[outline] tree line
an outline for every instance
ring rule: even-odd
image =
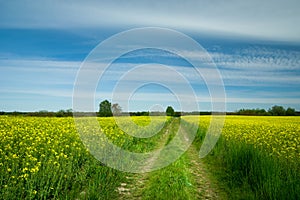
[[[226,115],[239,115],[260,116],[300,116],[300,112],[298,112],[293,108],[289,107],[286,109],[282,106],[275,105],[267,110],[258,108],[254,109],[241,109],[235,112],[227,112]],[[96,115],[100,117],[106,117],[126,115],[135,116],[149,116],[150,112],[148,111],[130,112],[126,113],[122,112],[121,106],[117,103],[113,104],[107,100],[103,100],[99,105],[99,110]],[[44,110],[35,112],[20,112],[16,111],[12,112],[8,112],[0,111],[0,115],[23,116],[51,117],[69,117],[73,116],[73,112],[71,108],[66,110],[60,110],[56,112]],[[176,112],[172,106],[168,106],[164,112],[151,112],[151,115],[159,116],[164,115],[175,117],[179,117],[182,115],[211,115],[213,112],[205,111],[183,112]],[[95,113],[96,112],[76,112],[76,116],[95,116]]]
[[[246,115],[263,116],[295,116],[300,114],[293,108],[289,107],[286,109],[282,106],[274,105],[274,106],[268,109],[268,111],[267,111],[264,109],[258,109],[260,108],[254,109],[241,109],[235,113],[231,113],[233,114],[242,115]]]
[[[268,109],[268,110],[256,108],[257,109],[241,109],[236,112],[226,113],[227,114],[236,115],[240,115],[261,116],[294,116],[299,115],[299,111],[298,113],[294,108],[289,107],[286,109],[282,106],[274,105],[274,106]],[[100,103],[99,108],[99,112],[98,116],[103,117],[117,116],[122,114],[122,110],[120,106],[117,104],[112,104],[107,100],[105,100]],[[210,116],[211,112],[175,112],[175,111],[172,106],[168,106],[166,109],[165,113],[167,116],[180,117],[183,113],[184,115],[195,114],[206,114]],[[149,112],[130,112],[129,114],[132,116],[149,116]],[[156,113],[156,115],[161,115],[164,113]]]
[[[72,117],[73,115],[73,113],[72,109],[68,109],[66,110],[52,111],[43,110],[34,112],[21,112],[17,111],[9,112],[0,111],[0,115],[20,116],[24,116],[41,117]]]
[[[105,117],[118,116],[122,115],[122,109],[119,105],[118,103],[112,104],[107,100],[103,100],[99,105],[99,109],[98,116],[101,117]],[[175,112],[175,111],[172,106],[168,106],[165,113],[166,113],[167,116],[178,117],[182,116],[181,115],[181,112]],[[149,116],[151,112],[147,111],[143,111],[141,112],[129,112],[129,115],[132,116]],[[151,113],[154,115],[162,115],[163,113],[158,112],[156,113]]]

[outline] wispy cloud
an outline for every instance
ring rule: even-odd
[[[219,71],[225,87],[227,96],[227,102],[234,104],[243,103],[248,105],[252,103],[287,104],[300,104],[300,51],[299,47],[300,39],[300,26],[296,26],[300,21],[299,1],[295,0],[279,1],[241,1],[237,0],[225,1],[218,0],[214,1],[194,0],[185,2],[168,0],[164,1],[151,2],[135,0],[131,1],[95,1],[91,0],[85,1],[31,0],[13,1],[0,1],[0,31],[1,37],[0,44],[0,109],[20,109],[26,99],[28,110],[37,109],[41,106],[46,109],[50,103],[53,107],[66,108],[71,107],[74,83],[79,69],[82,65],[81,61],[97,43],[108,37],[113,33],[135,27],[156,26],[175,29],[194,36],[205,44],[210,53],[181,49],[177,50],[187,57],[205,63],[199,69],[210,83],[218,85],[212,81],[217,77],[212,68],[204,62],[214,61]],[[116,84],[121,82],[125,93],[120,93],[120,100],[126,101],[126,94],[137,85],[149,82],[163,82],[165,86],[169,85],[175,88],[185,100],[189,101],[190,95],[182,84],[184,80],[175,75],[171,71],[183,76],[195,91],[198,103],[211,101],[204,79],[187,61],[169,52],[147,50],[143,51],[131,52],[118,59],[103,75],[95,92],[97,99],[109,98]],[[113,51],[123,47],[116,45],[107,51],[96,60],[91,61],[89,68],[85,70],[86,76],[98,74],[99,76],[82,84],[88,85],[90,81],[97,80],[107,66],[106,61],[112,59]],[[140,107],[153,98],[166,103],[175,100],[164,90],[152,89],[145,91],[139,91],[138,95],[133,97],[139,102]],[[170,71],[157,69],[158,64],[152,64],[152,68],[145,68],[139,71],[135,70],[131,71],[136,65],[157,62],[167,66]],[[288,41],[292,43],[283,43],[277,41]],[[89,95],[86,90],[82,95]]]
[[[51,71],[55,70],[62,71],[73,71],[78,69],[81,63],[82,62],[74,61],[61,61],[46,59],[47,58],[42,59],[38,58],[39,59],[0,59],[0,66],[1,70],[8,69],[15,70],[36,71]]]
[[[223,80],[226,86],[295,86],[300,85],[300,52],[291,50],[269,49],[265,47],[246,48],[238,49],[233,52],[224,53],[218,52],[209,53],[211,57],[220,71]],[[45,60],[20,59],[16,60],[0,60],[0,64],[2,73],[2,80],[7,78],[14,79],[15,75],[23,74],[23,80],[34,81],[36,77],[43,81],[51,81],[50,77],[53,76],[53,85],[58,83],[57,77],[60,77],[71,84],[75,81],[77,71],[81,67],[82,62]],[[154,80],[163,80],[170,84],[179,85],[182,81],[173,77],[172,73],[158,73],[153,68],[158,67],[167,68],[162,65],[151,64],[152,68],[141,68],[138,72],[133,70],[135,66],[144,63],[133,63],[129,63],[136,57],[142,57],[146,58],[158,56],[167,58],[171,60],[181,60],[171,54],[164,54],[146,51],[139,54],[135,53],[124,56],[125,62],[114,63],[105,73],[101,80],[105,82],[118,81],[127,72],[126,84],[130,85],[131,82],[142,82]],[[184,76],[191,85],[206,85],[201,77],[193,67],[180,66],[173,62],[166,65],[179,75]],[[89,63],[91,70],[89,73],[94,74],[96,69],[99,74],[99,70],[104,70],[108,63],[99,62]],[[213,79],[215,76],[212,69],[200,66],[198,69],[205,75],[207,79]],[[195,58],[208,55],[201,52],[183,52],[188,56]],[[8,73],[10,77],[4,75]]]
[[[1,92],[20,93],[20,94],[29,93],[36,94],[40,93],[42,95],[46,94],[52,90],[55,89],[61,90],[60,94],[67,91],[65,90],[72,90],[77,71],[80,65],[80,62],[61,61],[45,60],[41,60],[23,59],[21,60],[0,60],[0,72],[1,70],[0,79],[0,88]]]
[[[300,70],[300,51],[287,50],[277,49],[272,49],[264,47],[254,47],[250,48],[237,49],[233,52],[227,53],[229,54],[223,53],[212,53],[212,57],[218,66],[225,67],[230,69],[249,70],[269,71],[288,70]]]
[[[219,70],[226,90],[227,98],[227,102],[235,104],[242,103],[296,104],[300,98],[299,88],[300,82],[300,54],[297,48],[280,48],[264,45],[259,46],[243,47],[236,47],[230,50],[225,49],[221,46],[216,50],[210,52],[210,56],[215,63]],[[120,81],[125,93],[119,95],[121,102],[127,102],[126,95],[130,89],[148,82],[160,83],[163,82],[162,86],[171,86],[177,89],[176,91],[187,101],[192,97],[183,85],[183,79],[177,78],[182,75],[195,91],[196,97],[199,103],[211,101],[209,93],[204,80],[191,65],[186,65],[186,62],[180,62],[182,59],[175,55],[165,52],[158,52],[145,50],[124,55],[122,59],[117,60],[105,73],[100,82],[95,94],[97,99],[110,98],[115,85]],[[78,70],[83,66],[81,62],[76,61],[58,60],[43,58],[15,58],[11,57],[8,59],[0,58],[0,91],[2,95],[0,102],[3,105],[10,105],[13,99],[21,101],[23,99],[27,99],[31,96],[33,102],[40,97],[47,98],[53,98],[59,101],[63,99],[64,105],[71,105],[74,84]],[[138,93],[134,100],[139,101],[141,106],[148,101],[160,99],[166,103],[173,101],[169,94],[164,91],[155,89]],[[99,61],[91,62],[86,72],[87,76],[103,72],[107,64],[100,59]],[[204,60],[209,60],[208,56],[202,52],[192,51],[185,51],[184,54],[190,58]],[[199,68],[205,75],[208,80],[214,80],[215,75],[209,66],[205,65]],[[162,64],[154,64],[141,70],[134,70],[136,66],[147,63],[152,60],[154,61],[158,60]],[[90,79],[83,84],[89,84]],[[83,97],[89,93],[82,93]]]
[[[1,27],[14,28],[57,28],[61,29],[72,28],[125,27],[148,26],[159,26],[179,29],[182,30],[215,32],[232,34],[245,35],[270,39],[275,39],[291,41],[300,41],[300,27],[295,25],[299,23],[300,16],[299,11],[299,1],[295,0],[280,1],[276,0],[271,2],[255,0],[251,1],[241,1],[237,0],[229,1],[223,1],[219,0],[215,1],[196,0],[184,2],[171,0],[156,2],[140,1],[136,0],[132,1],[58,1],[48,0],[44,1],[29,0],[25,1],[1,1],[0,24]]]

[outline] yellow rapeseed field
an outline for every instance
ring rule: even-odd
[[[97,174],[102,174],[101,182],[96,184],[98,188],[100,184],[104,192],[109,192],[108,188],[113,187],[106,184],[111,184],[122,175],[115,171],[96,161],[83,144],[77,131],[73,118],[25,117],[0,116],[0,194],[4,199],[19,198],[54,198],[70,196],[71,190],[84,190],[83,187],[90,187],[88,181],[89,177],[93,176],[94,170],[98,170]],[[300,156],[300,117],[257,117],[235,116],[226,116],[226,119],[222,134],[227,140],[232,140],[252,144],[257,148],[264,149],[271,155],[285,158],[291,160],[297,160]],[[141,152],[153,150],[159,137],[145,138],[138,138],[134,136],[141,134],[146,136],[157,133],[164,125],[168,118],[164,117],[154,117],[151,122],[150,117],[133,117],[130,123],[126,118],[119,117],[118,123],[112,118],[98,118],[102,133],[96,134],[105,134],[108,139],[115,144],[131,151]],[[200,116],[200,129],[206,129],[210,121],[210,116]],[[190,123],[193,123],[199,120],[199,116],[186,116],[182,118]],[[87,118],[80,119],[88,125],[89,119]],[[85,136],[91,134],[90,129],[86,129]],[[79,193],[82,191],[75,191],[74,196]],[[111,177],[106,175],[111,173]],[[147,125],[151,125],[144,129]]]
[[[261,116],[232,116],[228,115],[230,116],[226,116],[225,123],[222,131],[222,135],[229,140],[234,140],[238,142],[245,142],[249,144],[253,144],[255,147],[267,150],[270,155],[274,155],[285,158],[290,159],[300,159],[300,117],[293,117]],[[200,116],[200,128],[207,129],[210,122],[211,116]],[[191,123],[199,121],[199,116],[185,116],[184,119]]]
[[[67,190],[74,181],[81,181],[80,178],[86,176],[84,169],[89,162],[94,162],[95,159],[90,154],[83,144],[77,131],[73,118],[23,117],[1,116],[0,119],[0,185],[1,189],[0,196],[9,198],[14,197],[27,197],[32,198],[39,197],[50,198],[58,196],[62,191]],[[119,146],[125,145],[129,145],[133,142],[133,136],[124,133],[130,131],[134,135],[137,130],[127,123],[129,118],[120,120],[123,129],[120,129],[113,118],[98,118],[101,129],[110,141]],[[149,117],[136,117],[132,120],[141,127],[145,126],[149,124]],[[159,117],[154,120],[154,129],[160,126],[164,123],[165,119]],[[86,122],[90,122],[89,118],[81,118]],[[87,136],[91,130],[87,128]]]

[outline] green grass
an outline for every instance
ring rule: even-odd
[[[295,199],[295,200],[300,198],[300,171],[299,162],[293,162],[273,156],[270,156],[268,153],[261,149],[256,148],[252,145],[239,141],[226,140],[221,136],[216,146],[213,150],[204,160],[208,165],[213,173],[218,178],[219,182],[225,183],[227,192],[230,199]],[[197,138],[203,138],[204,131],[199,129],[200,136]]]
[[[173,163],[166,167],[149,173],[147,183],[141,195],[143,199],[195,199],[195,189],[192,184],[192,178],[189,169],[189,160],[185,152],[180,158]],[[179,118],[173,118],[171,126],[168,127],[168,138],[165,144],[167,144],[173,139],[177,132],[180,120]],[[167,159],[165,158],[161,158],[155,161],[160,163],[160,159]],[[173,156],[172,154],[168,156]]]
[[[186,155],[183,155],[181,158],[167,167],[151,173],[149,175],[150,179],[148,181],[146,188],[144,188],[142,195],[144,199],[194,199],[192,194],[194,193],[194,189],[191,183],[191,179],[188,168]]]

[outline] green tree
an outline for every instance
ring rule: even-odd
[[[102,117],[110,117],[114,114],[112,114],[111,103],[107,100],[105,100],[101,102],[99,106],[99,116]]]
[[[296,114],[295,109],[289,107],[288,109],[287,107],[286,114],[288,116],[295,116]]]
[[[282,116],[286,115],[286,111],[282,106],[278,106],[277,105],[273,106],[270,110],[269,108],[269,113],[271,113],[271,115],[276,116]]]
[[[174,110],[171,106],[168,106],[166,110],[166,115],[169,116],[174,116],[175,111]]]
[[[115,115],[116,116],[121,114],[122,110],[121,106],[117,103],[113,104],[111,108],[112,108],[112,112],[114,116]]]
[[[236,113],[240,115],[245,115],[258,116],[262,116],[269,115],[269,113],[267,113],[265,109],[261,109],[258,108],[254,109],[241,109]]]
[[[56,117],[64,117],[65,113],[65,111],[63,110],[58,110],[60,111],[56,112]]]

